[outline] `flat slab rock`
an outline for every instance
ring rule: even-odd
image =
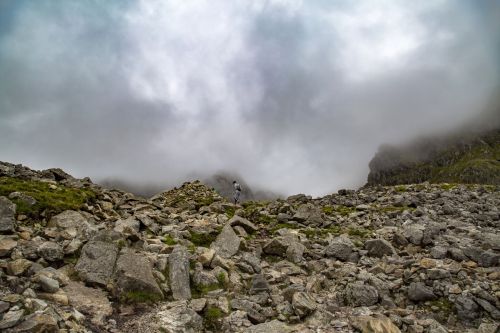
[[[211,248],[215,250],[216,254],[224,258],[230,258],[238,252],[240,244],[240,238],[236,234],[229,223],[224,226],[221,232],[217,237],[215,241],[211,244]]]
[[[244,331],[247,333],[288,333],[296,331],[295,329],[278,320],[273,320],[268,322],[249,327]]]
[[[16,206],[9,200],[6,197],[0,196],[0,233],[13,233],[14,229]]]
[[[106,292],[100,289],[86,287],[83,283],[71,281],[63,289],[66,293],[69,300],[69,304],[83,314],[87,315],[91,318],[91,322],[97,325],[103,325],[105,318],[111,315],[113,311],[112,307]]]

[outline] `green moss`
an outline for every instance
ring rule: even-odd
[[[203,315],[204,321],[204,325],[205,329],[210,330],[219,330],[221,327],[221,321],[220,319],[224,316],[222,310],[216,307],[212,306],[208,306],[204,311]]]
[[[216,233],[201,233],[193,231],[190,231],[191,237],[190,241],[195,245],[198,246],[205,247],[209,247],[212,242],[216,239],[217,235]]]
[[[325,213],[327,215],[332,215],[334,212],[334,208],[331,206],[324,206],[322,209],[323,213]]]
[[[431,312],[435,312],[436,311],[444,313],[446,316],[452,313],[454,304],[446,298],[439,298],[439,299],[431,301],[426,302],[424,308],[429,311]]]
[[[267,215],[261,214],[260,215],[258,219],[258,222],[262,224],[270,224],[275,223],[277,222],[276,218]]]
[[[161,300],[162,299],[161,295],[148,292],[144,291],[130,291],[121,296],[121,302],[132,303],[153,303]]]
[[[189,253],[194,254],[196,251],[196,245],[192,244],[188,244],[190,245],[187,245],[187,249]]]
[[[224,289],[227,289],[228,285],[228,280],[227,282],[226,275],[223,273],[225,272],[220,272],[216,277],[220,286]]]
[[[34,218],[38,218],[42,212],[46,211],[49,216],[57,214],[65,210],[79,210],[85,203],[92,204],[97,197],[96,193],[89,189],[80,189],[68,187],[60,185],[54,190],[50,188],[50,184],[45,182],[5,177],[0,177],[0,196],[7,196],[13,192],[19,192],[32,197],[37,201],[34,205],[30,205],[19,199],[12,200],[17,206],[17,213],[27,215]]]
[[[232,218],[235,214],[235,208],[231,206],[227,206],[225,209],[225,213],[228,218]]]
[[[320,238],[324,238],[331,234],[336,235],[340,235],[341,231],[341,227],[337,225],[336,225],[325,228],[313,228],[301,229],[300,231],[304,234],[309,238],[313,238],[317,237]]]
[[[280,223],[271,228],[271,232],[274,233],[279,230],[284,228],[293,229],[298,229],[299,227],[297,225],[288,223]]]
[[[348,228],[348,235],[361,238],[363,239],[370,238],[370,237],[372,234],[372,230],[365,228]]]
[[[342,216],[347,216],[357,211],[355,207],[346,206],[342,205],[337,205],[339,206],[335,206],[333,209],[334,212],[341,215]]]
[[[443,190],[448,191],[456,188],[457,186],[457,184],[453,184],[443,183],[444,184],[440,184],[439,187]]]
[[[398,192],[405,192],[407,191],[407,187],[403,185],[398,185],[400,186],[396,186],[395,189]]]
[[[166,244],[172,246],[177,244],[177,242],[171,235],[167,234],[168,235],[165,235],[162,241]]]
[[[213,284],[206,286],[197,286],[191,287],[191,293],[193,298],[199,298],[203,297],[208,293],[215,290],[222,289],[223,289],[218,283],[217,284]]]

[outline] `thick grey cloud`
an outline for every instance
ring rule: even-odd
[[[61,167],[78,176],[90,176],[95,179],[116,178],[138,183],[174,184],[193,176],[205,176],[225,169],[240,174],[251,184],[284,193],[304,192],[319,195],[347,186],[353,187],[365,183],[369,161],[381,143],[405,141],[418,135],[450,129],[480,114],[499,90],[499,7],[495,1],[420,1],[415,3],[394,0],[332,1],[263,0],[257,1],[176,1],[142,0],[118,2],[96,1],[5,1],[0,7],[0,160],[23,163],[36,168]]]

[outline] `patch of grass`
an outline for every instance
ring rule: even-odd
[[[262,224],[271,224],[276,222],[277,221],[276,218],[274,218],[270,216],[262,214],[261,214],[258,219],[258,222]]]
[[[453,184],[443,183],[444,184],[440,184],[439,186],[442,190],[447,191],[451,190],[457,187],[457,184]]]
[[[19,199],[11,199],[17,206],[17,213],[26,215],[35,218],[39,218],[41,213],[45,211],[49,216],[57,214],[65,210],[78,210],[86,203],[92,204],[98,195],[90,189],[80,189],[57,185],[57,189],[51,189],[49,183],[39,181],[27,180],[23,180],[15,178],[5,177],[0,177],[0,196],[7,196],[13,192],[19,192],[32,197],[37,201],[34,205],[30,205]]]
[[[218,234],[212,233],[201,233],[193,231],[190,231],[191,237],[190,241],[195,245],[197,246],[204,247],[209,247],[212,242],[216,239],[217,235]]]
[[[224,316],[222,310],[216,307],[212,306],[208,306],[203,312],[204,324],[205,329],[217,331],[221,328],[221,321],[220,319]]]
[[[327,215],[332,215],[334,212],[334,208],[331,206],[324,206],[322,209],[323,213],[325,213]]]
[[[216,284],[212,284],[207,286],[195,286],[191,288],[191,293],[193,298],[199,298],[203,297],[208,293],[215,290],[222,289],[222,288],[217,282]]]
[[[372,234],[372,230],[365,228],[348,228],[348,235],[358,237],[363,239],[370,238],[371,234]]]
[[[177,244],[177,242],[171,235],[167,234],[168,235],[165,235],[162,241],[166,244],[172,246]]]
[[[403,185],[397,185],[399,186],[395,186],[395,190],[398,192],[405,192],[407,191],[407,187]]]
[[[187,249],[189,253],[194,254],[196,251],[196,245],[192,244],[188,244],[190,245],[187,245]]]
[[[225,209],[225,213],[228,218],[232,218],[235,214],[235,207],[229,206],[228,205]]]
[[[338,206],[333,207],[333,211],[338,214],[342,216],[347,216],[357,211],[355,207],[346,206],[342,205],[338,205]]]
[[[162,296],[161,295],[148,292],[144,291],[130,291],[121,296],[120,300],[121,302],[132,303],[153,303],[161,300]]]
[[[377,206],[379,207],[374,207],[377,211],[383,213],[402,212],[406,210],[415,210],[415,208],[406,206],[396,207],[398,206]]]
[[[280,223],[275,226],[271,228],[271,232],[274,233],[279,230],[284,228],[293,229],[298,229],[299,227],[297,225],[288,223]]]
[[[222,289],[227,289],[228,285],[228,280],[227,282],[226,275],[222,272],[220,272],[216,277],[220,286],[224,288]]]
[[[425,305],[426,310],[430,311],[431,312],[435,312],[437,307],[437,311],[443,313],[447,316],[452,313],[454,304],[446,298],[439,298],[439,299],[431,301],[426,302]]]

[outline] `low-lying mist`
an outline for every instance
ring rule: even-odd
[[[322,195],[344,187],[356,187],[365,184],[370,160],[382,143],[399,144],[415,137],[444,133],[480,118],[482,113],[492,109],[492,99],[499,94],[500,9],[496,1],[364,1],[348,2],[277,0],[241,2],[219,0],[207,2],[140,0],[122,2],[68,1],[23,1],[5,0],[0,5],[0,159],[40,169],[59,167],[78,177],[90,176],[94,181],[132,188],[139,194],[148,195],[196,178],[208,179],[222,170],[237,174],[252,187],[285,195],[299,193]]]

